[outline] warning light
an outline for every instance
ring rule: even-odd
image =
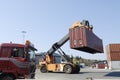
[[[25,45],[28,45],[26,46],[30,45],[30,41],[28,40],[26,40]]]
[[[34,50],[37,51],[37,50],[38,49],[34,48],[34,44],[33,44],[28,40],[26,40],[25,45]]]
[[[29,46],[34,47],[34,43],[33,45],[29,40],[26,40],[25,45]]]

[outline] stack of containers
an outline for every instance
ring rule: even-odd
[[[120,69],[120,44],[108,44],[106,47],[107,57],[109,68],[110,69]]]
[[[73,50],[74,49],[90,53],[92,54],[97,53],[103,53],[103,47],[102,38],[101,40],[98,36],[97,37],[89,26],[86,26],[82,25],[79,21],[77,22],[69,29],[70,39],[70,46]]]

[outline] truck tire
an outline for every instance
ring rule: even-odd
[[[41,66],[40,70],[42,73],[46,73],[47,71],[47,70],[46,66],[42,65],[44,66]]]
[[[15,78],[13,76],[7,75],[3,77],[2,80],[15,80]]]
[[[73,72],[73,67],[70,65],[68,64],[64,66],[64,69],[65,73],[70,74]]]

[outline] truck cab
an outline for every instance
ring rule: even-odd
[[[35,70],[36,69],[35,64],[35,54],[36,48],[35,50],[34,46],[30,45],[30,41],[26,41],[26,44],[22,44],[10,43],[4,43],[0,44],[0,80],[8,80],[21,79],[30,78],[34,78]]]

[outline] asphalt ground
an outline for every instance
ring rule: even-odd
[[[61,72],[53,72],[45,73],[41,73],[39,69],[36,70],[36,73],[35,80],[120,80],[120,70],[115,70],[101,69],[96,69],[88,68],[84,68],[78,73],[80,74],[68,74]]]

